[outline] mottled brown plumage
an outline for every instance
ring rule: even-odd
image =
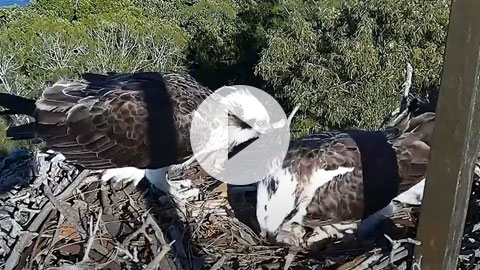
[[[370,153],[362,152],[355,138],[349,132],[326,132],[312,135],[293,141],[283,164],[282,173],[276,173],[259,184],[257,215],[262,228],[271,233],[292,222],[314,227],[333,223],[348,222],[361,219],[370,214],[371,210],[377,211],[386,206],[393,197],[411,187],[424,179],[430,151],[429,143],[433,128],[435,114],[427,113],[411,119],[403,124],[402,128],[396,132],[385,131],[383,135],[365,132],[363,136],[379,136],[387,139],[386,146],[381,146],[377,139],[372,138],[369,148],[362,148]],[[392,183],[391,187],[396,193],[386,199],[377,203],[376,208],[366,209],[365,186],[366,177],[390,175],[392,169],[398,170],[397,178],[399,183]],[[378,192],[370,186],[368,193],[370,206],[374,203],[376,198],[372,191],[382,193],[381,185],[389,185],[388,181],[395,181],[395,176],[390,179],[376,179],[380,185]],[[391,160],[394,164],[388,164],[389,158],[385,159],[386,164],[382,164],[383,157],[388,157],[389,151],[393,156]],[[282,219],[269,223],[268,219],[275,215],[282,215],[286,216],[276,217]],[[363,167],[366,163],[375,165],[369,165],[369,171],[367,176]],[[280,193],[286,198],[280,199],[274,197]],[[293,189],[293,194],[289,195],[289,189]],[[385,173],[376,174],[375,170]],[[292,211],[286,212],[290,206]],[[290,204],[291,199],[296,202]],[[286,182],[291,180],[293,184]],[[377,157],[381,159],[375,161]]]
[[[308,212],[306,220],[309,225],[321,224],[327,222],[340,222],[357,220],[363,218],[364,194],[361,155],[354,141],[343,134],[339,134],[333,141],[338,144],[344,145],[348,145],[348,150],[341,152],[334,151],[345,159],[353,161],[346,165],[347,167],[353,165],[354,170],[345,174],[336,176],[334,180],[330,181],[318,189],[311,203],[308,207]],[[394,149],[396,154],[400,180],[400,185],[398,191],[398,195],[424,179],[426,171],[430,151],[429,142],[434,122],[434,115],[429,114],[427,115],[421,115],[409,121],[409,127],[405,129],[405,133],[389,141]],[[333,149],[331,145],[326,149]]]
[[[44,91],[42,98],[37,101],[35,114],[38,136],[45,140],[48,148],[59,151],[68,159],[90,169],[103,169],[119,167],[156,168],[172,165],[166,163],[179,163],[191,155],[191,149],[189,141],[189,130],[192,113],[211,92],[188,75],[151,73],[134,73],[132,74],[102,75],[86,74],[82,81],[59,81]],[[161,155],[163,151],[176,151],[174,160],[152,161],[151,151],[156,151]],[[174,132],[176,148],[162,149],[162,140],[172,137]],[[165,142],[163,145],[167,146],[172,142]],[[152,137],[152,131],[158,133]]]

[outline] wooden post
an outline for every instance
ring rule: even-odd
[[[480,0],[453,0],[452,3],[442,78],[436,113],[436,122],[432,142],[431,158],[429,162],[425,191],[417,237],[423,243],[416,248],[414,264],[419,262],[420,268],[416,264],[413,269],[430,270],[451,270],[456,268],[471,188],[474,164],[479,143],[480,129],[480,91],[479,87],[480,73]]]

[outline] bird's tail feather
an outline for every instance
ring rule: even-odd
[[[36,108],[35,100],[30,99],[10,94],[4,93],[0,93],[0,107],[8,109],[0,111],[0,115],[8,115],[17,114],[33,116]]]
[[[396,152],[400,176],[402,180],[400,185],[399,192],[403,192],[407,190],[424,179],[426,173],[430,152],[430,141],[434,126],[435,114],[429,112],[410,119],[407,123],[404,133],[393,141],[393,146]]]
[[[13,126],[8,128],[6,132],[7,139],[8,138],[12,140],[27,140],[36,138],[36,126],[34,122],[18,126]]]
[[[399,128],[393,127],[388,127],[383,130],[380,131],[386,136],[387,140],[393,140],[399,137],[402,133],[402,132]]]
[[[4,93],[0,93],[0,106],[7,110],[0,110],[0,115],[23,115],[34,116],[35,108],[36,110],[35,100],[30,99],[10,94]],[[12,140],[22,140],[31,139],[35,138],[36,133],[35,130],[35,123],[30,123],[22,125],[10,127],[7,129],[6,134],[7,137]]]
[[[430,145],[430,143],[433,132],[435,120],[435,112],[426,112],[410,119],[407,123],[405,130],[405,133],[416,133],[421,134],[421,141],[425,142],[426,144]]]

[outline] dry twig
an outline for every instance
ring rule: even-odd
[[[87,243],[87,245],[85,253],[82,261],[85,262],[88,260],[89,260],[89,254],[93,244],[97,230],[99,229],[99,225],[102,217],[102,210],[100,207],[97,217],[97,221],[93,230],[91,231],[90,232],[90,237]]]

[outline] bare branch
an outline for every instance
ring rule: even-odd
[[[151,261],[148,265],[145,270],[153,270],[158,269],[160,263],[167,253],[171,250],[171,246],[175,243],[175,240],[170,243],[165,245],[162,245],[161,251],[155,256],[154,260]]]
[[[99,211],[97,218],[97,221],[88,241],[86,250],[82,261],[85,262],[88,260],[89,260],[89,254],[92,247],[93,243],[95,239],[96,232],[98,231],[99,226],[102,216],[102,208],[100,208]]]
[[[404,92],[403,96],[406,97],[410,94],[409,93],[411,86],[412,82],[413,68],[410,63],[407,63],[406,78],[406,80],[403,85],[404,87]]]
[[[289,127],[292,121],[294,116],[299,109],[300,108],[300,104],[296,105],[294,109],[292,111],[287,120],[287,123]]]

